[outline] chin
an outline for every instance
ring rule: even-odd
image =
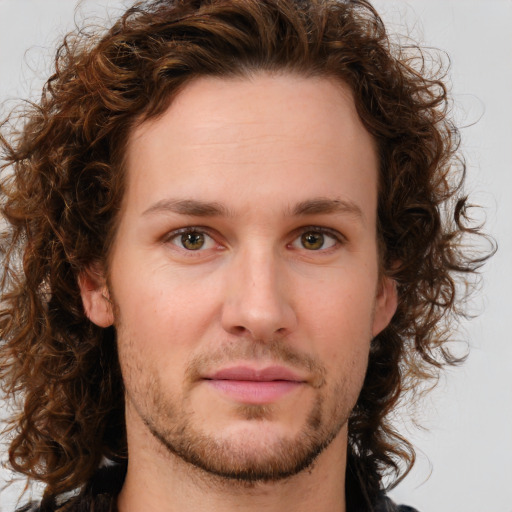
[[[348,411],[342,410],[341,405],[328,413],[323,408],[323,401],[319,398],[309,412],[295,428],[286,426],[279,422],[276,407],[271,405],[240,405],[235,409],[239,419],[229,421],[223,426],[211,431],[207,431],[199,426],[209,425],[207,419],[200,419],[191,415],[182,416],[180,421],[168,422],[165,428],[145,418],[144,422],[153,436],[166,452],[208,475],[231,481],[249,482],[275,482],[291,477],[309,468],[320,454],[331,444],[348,420]]]

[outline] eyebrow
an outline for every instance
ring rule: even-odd
[[[319,197],[300,202],[291,210],[291,216],[300,216],[320,214],[342,213],[364,220],[365,216],[361,208],[355,203],[351,201],[338,199],[324,198]]]
[[[173,213],[184,215],[199,217],[229,217],[235,215],[224,205],[217,202],[208,202],[190,199],[162,199],[143,212],[143,215],[162,213]],[[302,216],[339,213],[343,214],[347,214],[361,220],[365,219],[364,213],[358,205],[351,201],[338,199],[324,198],[320,197],[299,202],[292,208],[286,210],[287,216]]]
[[[232,216],[230,211],[222,204],[215,202],[207,202],[195,200],[164,199],[164,200],[159,201],[143,212],[143,215],[158,213],[176,213],[182,215],[201,217],[228,216]]]

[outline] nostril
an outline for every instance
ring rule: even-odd
[[[248,329],[243,326],[236,326],[236,325],[231,328],[233,334],[243,334],[249,331],[248,330]]]

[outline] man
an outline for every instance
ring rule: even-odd
[[[450,322],[461,312],[455,298],[458,277],[474,273],[484,257],[472,259],[460,250],[466,234],[478,232],[466,224],[457,130],[445,116],[446,95],[443,83],[414,69],[414,58],[391,47],[379,17],[367,2],[247,0],[165,1],[141,3],[126,13],[105,35],[69,38],[58,51],[55,74],[48,81],[40,104],[27,113],[21,134],[4,136],[3,214],[8,224],[2,246],[4,253],[1,374],[6,394],[23,399],[21,413],[11,421],[10,463],[15,470],[46,484],[44,499],[26,510],[135,510],[406,511],[384,496],[382,478],[392,474],[397,481],[415,461],[412,447],[394,431],[388,417],[403,394],[455,360],[445,348]]]

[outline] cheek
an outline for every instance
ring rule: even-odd
[[[332,279],[324,282],[322,286],[310,289],[308,294],[303,297],[300,308],[302,312],[303,323],[306,327],[309,339],[315,340],[313,348],[326,363],[337,366],[344,365],[362,371],[366,366],[372,335],[373,315],[375,303],[375,294],[370,291],[376,289],[373,281],[355,273],[351,275]]]
[[[173,361],[180,360],[190,353],[199,342],[210,325],[215,314],[215,291],[205,286],[199,286],[170,269],[152,268],[147,264],[143,266],[128,265],[127,260],[118,260],[118,266],[112,269],[112,278],[111,282],[113,297],[117,307],[116,324],[119,328],[118,335],[120,345],[129,341],[132,351],[138,350],[146,358],[168,364],[171,356]],[[130,273],[129,268],[139,268]]]

